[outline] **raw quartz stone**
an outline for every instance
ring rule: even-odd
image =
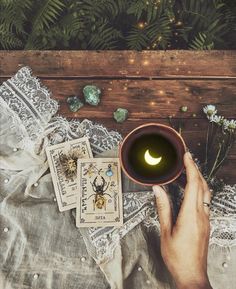
[[[127,119],[128,115],[128,110],[124,108],[118,108],[113,114],[114,118],[118,123],[122,123],[123,122]]]
[[[75,112],[79,110],[79,109],[83,107],[84,104],[83,103],[77,96],[69,96],[67,99],[67,101],[70,111]]]
[[[99,88],[94,85],[88,85],[84,87],[83,90],[85,101],[87,103],[91,105],[96,106],[98,105],[100,101],[100,97],[101,91]]]

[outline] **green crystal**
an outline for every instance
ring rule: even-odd
[[[113,114],[115,120],[119,123],[121,123],[125,121],[128,117],[128,110],[124,108],[118,108]]]
[[[84,104],[83,103],[77,96],[69,96],[67,99],[67,101],[70,111],[75,112],[79,110],[79,109],[83,107]]]
[[[83,90],[85,100],[88,104],[96,106],[98,105],[100,101],[100,97],[101,91],[99,88],[94,85],[88,85],[84,87]]]

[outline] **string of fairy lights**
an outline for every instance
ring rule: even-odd
[[[183,22],[180,20],[176,19],[175,15],[170,15],[169,17],[169,21],[172,26],[174,25],[176,29],[183,27]],[[158,35],[156,39],[149,45],[145,48],[148,50],[157,48],[159,44],[163,37],[160,35]],[[152,5],[156,10],[160,7],[161,1],[162,0],[150,0],[145,2],[147,6]],[[147,21],[139,21],[137,24],[137,28],[141,30],[145,29],[149,24]],[[174,33],[173,31],[174,39],[175,37],[174,41],[177,45],[178,41],[179,32],[177,31],[176,31]],[[172,0],[168,1],[170,5],[174,5],[173,4]],[[171,48],[172,47],[170,43],[166,46],[169,48]],[[180,14],[180,10],[177,10],[177,14]]]

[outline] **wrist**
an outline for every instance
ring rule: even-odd
[[[202,278],[196,278],[188,280],[176,280],[176,283],[177,289],[212,289],[211,285],[210,284],[209,280],[207,276],[206,276]]]
[[[210,284],[209,280],[205,280],[207,281],[202,282],[204,281],[190,281],[186,282],[176,283],[177,289],[212,289],[211,285]]]

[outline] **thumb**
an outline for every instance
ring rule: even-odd
[[[153,188],[154,195],[156,196],[157,212],[158,210],[159,219],[160,223],[161,235],[171,234],[172,226],[172,212],[169,198],[165,190],[161,187],[157,185],[154,185]]]

